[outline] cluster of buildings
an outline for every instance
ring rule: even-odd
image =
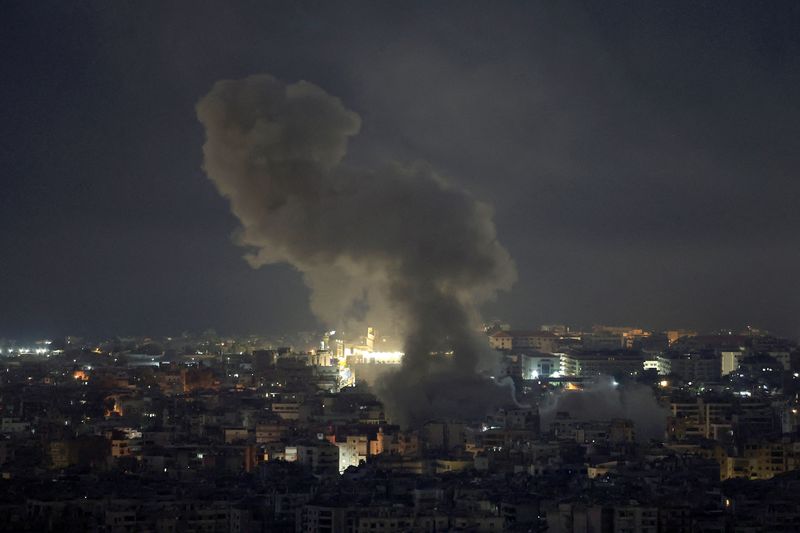
[[[371,532],[382,531],[717,532],[800,531],[800,491],[796,491],[800,467],[799,364],[797,344],[753,330],[705,335],[687,331],[650,332],[639,328],[596,327],[582,333],[557,324],[523,332],[493,324],[486,332],[488,345],[497,351],[516,386],[517,398],[467,419],[432,419],[416,427],[398,427],[362,378],[401,363],[403,354],[373,330],[351,343],[332,332],[294,336],[297,348],[281,348],[265,338],[221,339],[212,333],[175,339],[117,339],[103,343],[72,339],[18,346],[0,340],[0,531],[214,531]],[[655,434],[634,413],[643,390],[647,395],[648,417],[659,428]],[[582,408],[609,382],[607,409]]]

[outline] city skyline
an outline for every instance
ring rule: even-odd
[[[556,533],[787,533],[800,531],[800,213],[800,1],[503,1],[105,1],[9,0],[3,9],[0,163],[0,532],[438,533],[443,531]]]

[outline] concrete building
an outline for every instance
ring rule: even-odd
[[[743,350],[724,350],[720,351],[721,367],[721,376],[725,376],[737,370],[739,366],[740,361],[746,356],[746,352]]]
[[[300,464],[310,466],[314,474],[320,476],[332,476],[339,473],[339,468],[340,452],[338,447],[324,440],[309,442],[296,445],[296,461]]]
[[[556,351],[558,347],[559,337],[550,332],[540,331],[511,330],[509,331],[499,331],[489,336],[489,341],[491,348],[499,350],[534,350],[546,353],[552,353]]]
[[[633,376],[642,372],[644,360],[642,354],[637,352],[620,350],[615,351],[575,352],[568,352],[561,356],[561,371],[563,375],[584,377],[602,375],[626,375]]]
[[[722,368],[720,356],[712,351],[693,351],[691,352],[671,352],[658,356],[662,374],[674,374],[682,378],[685,382],[698,383],[714,383],[720,381]]]
[[[561,358],[560,354],[550,354],[537,352],[531,353],[519,353],[522,377],[524,379],[537,379],[541,377],[548,377],[561,370]]]

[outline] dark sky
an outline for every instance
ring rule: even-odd
[[[251,270],[230,238],[238,223],[201,169],[203,133],[193,107],[216,80],[266,72],[290,82],[305,78],[337,96],[363,117],[362,131],[348,150],[350,163],[425,160],[495,207],[499,237],[517,261],[520,278],[514,289],[486,307],[485,315],[501,317],[520,327],[543,323],[618,323],[707,329],[751,324],[791,335],[800,335],[800,180],[800,3],[794,2],[285,2],[109,2],[5,1],[0,36],[0,169],[0,336],[17,338],[65,334],[173,334],[212,327],[228,333],[277,332],[319,327],[307,306],[308,294],[298,274],[286,265]]]

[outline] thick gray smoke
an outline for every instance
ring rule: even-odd
[[[659,405],[650,387],[632,382],[617,386],[612,377],[602,376],[594,382],[587,385],[583,390],[558,392],[547,397],[539,406],[542,426],[546,428],[554,421],[557,412],[568,412],[572,418],[583,421],[600,420],[609,420],[613,418],[625,418],[633,421],[637,440],[662,439],[666,428],[667,410]]]
[[[311,291],[311,310],[332,328],[359,323],[399,325],[405,336],[405,359],[401,370],[382,380],[378,390],[390,413],[403,424],[426,418],[472,412],[478,415],[494,402],[509,401],[509,393],[478,374],[493,365],[491,353],[476,333],[477,306],[501,289],[509,288],[516,277],[513,261],[496,239],[491,209],[424,166],[389,165],[377,170],[351,169],[342,164],[349,138],[359,132],[360,116],[344,107],[340,100],[307,81],[286,85],[267,74],[220,82],[197,104],[197,114],[206,131],[203,167],[242,224],[237,243],[249,249],[246,258],[254,267],[284,261],[299,269]],[[431,352],[453,351],[452,357],[432,357]]]

